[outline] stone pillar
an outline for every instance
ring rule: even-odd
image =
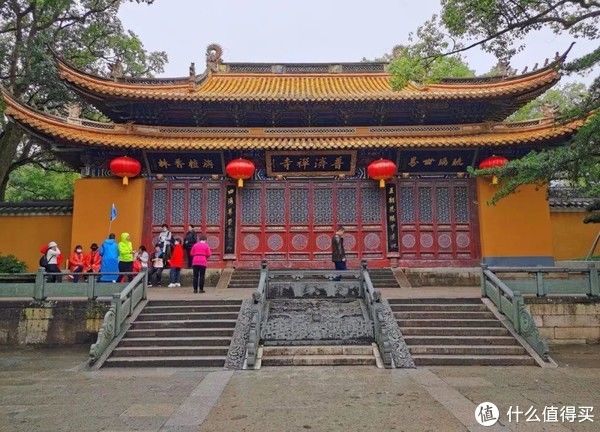
[[[142,178],[129,180],[129,186],[124,186],[119,178],[84,178],[76,181],[74,191],[74,200],[71,243],[71,251],[76,244],[81,244],[86,252],[92,242],[100,244],[108,236],[110,210],[113,202],[117,209],[117,218],[113,222],[110,230],[117,235],[117,242],[122,232],[128,232],[134,248],[140,247],[142,241],[143,231],[145,195],[146,180]],[[62,251],[67,256],[70,251]],[[150,245],[145,246],[151,250]]]
[[[501,200],[495,205],[487,204],[499,187],[491,184],[489,178],[480,177],[476,178],[482,262],[492,266],[523,266],[554,265],[552,238],[552,231],[549,206],[547,199],[547,187],[540,187],[532,185],[521,186],[516,192]]]

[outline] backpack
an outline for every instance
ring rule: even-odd
[[[43,254],[40,258],[39,262],[39,266],[42,267],[46,268],[46,267],[48,264],[48,260],[46,254]]]

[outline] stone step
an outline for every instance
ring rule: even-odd
[[[434,345],[410,345],[409,348],[411,355],[490,355],[494,356],[507,355],[527,355],[526,349],[519,345]]]
[[[511,336],[457,336],[421,335],[408,335],[404,334],[404,339],[407,345],[468,345],[472,346],[485,345],[518,345],[518,341]]]
[[[449,336],[507,336],[511,334],[506,328],[502,327],[414,327],[402,326],[400,329],[404,336],[411,335]]]
[[[326,355],[306,355],[266,357],[262,357],[262,366],[340,366],[363,365],[376,366],[376,358],[372,355],[334,355],[330,356]]]
[[[388,299],[388,301],[391,305],[394,304],[482,304],[481,298],[441,298],[437,297],[435,298],[401,298],[403,299],[396,298]]]
[[[103,366],[108,367],[224,367],[226,356],[184,357],[174,356],[176,357],[116,357],[118,358],[111,357],[107,359]]]
[[[263,346],[263,356],[273,357],[274,356],[293,356],[324,355],[328,356],[343,355],[373,355],[373,346],[353,345],[328,345],[326,346],[321,345],[317,346]]]
[[[238,316],[238,312],[193,312],[175,313],[177,312],[169,313],[147,313],[144,309],[141,314],[137,317],[136,321],[164,321],[187,320],[235,320]]]
[[[177,337],[229,337],[233,336],[234,327],[228,328],[193,328],[153,329],[130,329],[126,332],[125,337],[140,338],[149,338],[160,337],[164,338]]]
[[[440,366],[444,365],[463,366],[473,365],[490,366],[509,366],[536,365],[535,361],[532,357],[525,355],[496,356],[476,355],[413,355],[413,360],[417,366]]]
[[[177,306],[146,306],[142,311],[149,313],[174,313],[197,312],[239,312],[240,306],[238,305],[179,305]]]
[[[229,347],[232,338],[215,336],[199,337],[183,337],[179,336],[169,337],[128,337],[127,335],[119,342],[119,347],[159,346],[224,346]]]
[[[393,312],[414,311],[484,311],[489,311],[489,309],[482,303],[478,304],[394,304],[390,305]]]
[[[445,327],[443,326],[452,327],[503,327],[501,322],[495,319],[472,319],[468,320],[462,319],[400,319],[397,320],[400,327]]]
[[[213,346],[209,347],[199,346],[148,346],[126,347],[122,347],[119,345],[112,352],[111,357],[163,357],[189,356],[193,357],[210,356],[226,356],[228,351],[228,346],[224,347]]]
[[[224,328],[229,327],[234,328],[237,320],[192,320],[148,321],[136,321],[131,324],[134,329],[150,329],[169,328],[173,329],[178,328]]]
[[[487,312],[483,311],[403,311],[394,313],[395,318],[402,320],[421,319],[443,320],[450,319],[472,320],[491,319],[495,318],[492,312],[488,311]]]
[[[198,306],[221,305],[236,305],[241,306],[242,300],[219,300],[197,299],[192,300],[150,300],[147,306]]]

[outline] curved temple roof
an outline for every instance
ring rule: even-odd
[[[252,70],[251,65],[245,69],[223,65],[224,71],[209,72],[199,77],[166,79],[108,79],[75,69],[62,60],[57,59],[60,77],[72,86],[100,99],[108,98],[165,101],[209,102],[280,101],[314,102],[327,101],[395,101],[418,100],[469,99],[492,98],[509,95],[516,96],[552,86],[561,77],[556,67],[558,60],[541,69],[519,76],[499,77],[495,79],[480,79],[452,80],[436,84],[422,85],[410,84],[402,90],[394,91],[390,84],[390,74],[384,72],[336,72],[335,68],[323,73],[230,72],[233,70]],[[264,70],[258,66],[255,70]]]
[[[584,122],[583,118],[559,125],[550,120],[533,121],[520,123],[474,124],[460,125],[420,126],[309,128],[197,128],[146,126],[127,124],[101,123],[78,119],[67,119],[39,112],[22,104],[3,92],[6,103],[6,115],[37,135],[45,139],[77,146],[94,146],[104,148],[123,148],[141,150],[217,150],[272,149],[293,150],[316,149],[401,148],[462,147],[488,147],[534,145],[569,138]]]

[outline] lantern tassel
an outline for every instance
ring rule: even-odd
[[[497,185],[499,183],[499,179],[498,178],[496,175],[493,175],[492,179],[492,183],[493,185]]]
[[[127,186],[129,182],[128,181],[128,177],[126,176],[124,176],[122,180],[123,185],[126,186]]]
[[[379,186],[380,188],[384,188],[385,186],[385,181],[384,179],[380,179],[379,182]]]
[[[241,188],[241,186],[242,188],[244,183],[242,178],[239,178],[237,182],[237,186]]]

